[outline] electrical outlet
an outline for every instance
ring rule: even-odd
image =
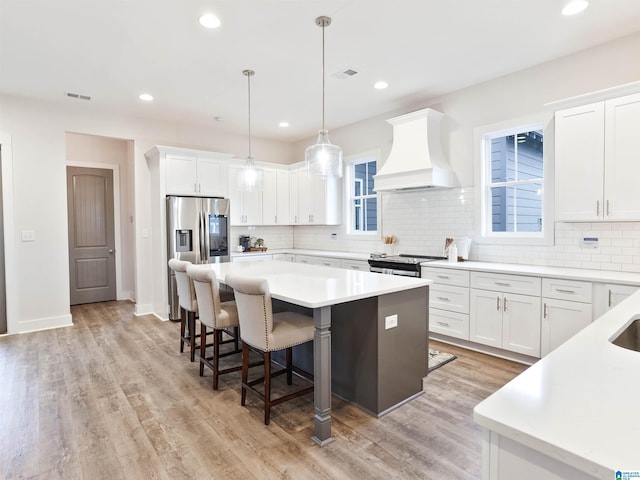
[[[332,240],[336,240],[337,238],[337,233],[331,233],[330,239],[331,238]]]
[[[21,240],[24,242],[30,242],[35,241],[35,231],[33,230],[25,230],[21,231]]]
[[[388,316],[385,317],[385,329],[389,329],[394,328],[398,326],[398,316],[399,315],[395,314],[394,315]]]

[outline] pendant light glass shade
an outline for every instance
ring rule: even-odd
[[[343,171],[342,151],[340,147],[334,145],[329,141],[328,132],[325,128],[325,54],[324,29],[331,24],[331,18],[322,16],[315,19],[315,23],[322,28],[322,128],[319,132],[316,144],[308,147],[305,151],[305,163],[308,176],[315,175],[325,177],[342,177]]]
[[[328,131],[322,129],[319,133],[316,144],[306,148],[305,153],[305,161],[307,169],[307,175],[317,175],[325,177],[342,177],[343,166],[342,151],[339,147],[330,143],[328,136]]]
[[[239,189],[245,191],[249,192],[262,190],[263,186],[263,170],[256,167],[254,159],[251,150],[251,95],[250,78],[256,73],[252,70],[245,70],[241,73],[247,77],[248,85],[248,124],[249,152],[245,164],[238,178],[239,184]]]

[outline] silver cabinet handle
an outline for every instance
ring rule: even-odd
[[[497,311],[500,311],[500,297],[497,297]]]
[[[598,200],[597,202],[596,215],[599,216],[600,214],[600,201]]]
[[[612,305],[612,291],[610,288],[608,291],[608,306],[611,307]]]
[[[436,323],[441,326],[449,327],[449,324],[445,322],[437,321]]]
[[[610,214],[609,204],[609,200],[606,200],[606,216],[609,216]]]
[[[447,279],[451,278],[450,277],[445,275],[436,275],[436,278]]]
[[[547,318],[547,305],[548,304],[544,303],[543,314],[543,318]]]
[[[449,298],[445,297],[437,296],[439,297],[435,297],[438,299],[444,301],[449,301]]]
[[[495,285],[509,287],[512,285],[510,283],[502,282],[497,282],[496,280]]]
[[[575,294],[576,292],[571,290],[563,289],[559,289],[559,288],[555,291],[562,293]]]
[[[503,311],[507,312],[507,300],[505,296],[503,299]]]

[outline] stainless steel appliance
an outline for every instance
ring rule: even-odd
[[[401,254],[392,256],[373,253],[368,261],[370,268],[370,272],[386,274],[419,277],[421,276],[420,263],[446,259],[446,257],[434,256]]]
[[[230,258],[228,241],[229,229],[229,200],[224,198],[168,196],[166,200],[167,228],[167,260],[175,258],[196,264],[209,263],[228,262]],[[169,319],[175,321],[180,319],[180,313],[175,276],[172,270],[167,267],[168,271]]]

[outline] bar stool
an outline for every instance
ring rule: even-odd
[[[234,289],[239,318],[241,339],[243,343],[242,356],[242,378],[241,405],[245,405],[247,389],[255,393],[264,401],[264,422],[267,426],[270,421],[270,411],[272,407],[313,391],[313,385],[275,399],[271,399],[271,378],[286,373],[288,386],[292,384],[292,372],[312,382],[312,375],[292,365],[292,347],[313,340],[314,336],[314,323],[312,317],[294,312],[284,312],[273,314],[271,297],[267,280],[265,279],[231,274],[227,274],[224,282]],[[263,353],[264,363],[264,377],[248,381],[249,353],[250,347]],[[286,367],[275,372],[271,372],[271,352],[285,349]],[[253,387],[260,383],[264,383],[264,392]]]
[[[218,379],[220,375],[241,370],[241,365],[220,370],[220,358],[235,354],[240,353],[238,329],[239,324],[237,308],[234,301],[221,302],[221,298],[217,279],[214,271],[205,267],[189,265],[187,269],[187,274],[193,283],[197,300],[201,327],[200,339],[207,337],[207,328],[213,329],[213,357],[206,357],[206,342],[200,342],[200,376],[203,376],[203,370],[205,365],[213,371],[213,389],[218,390]],[[220,346],[234,342],[234,349],[224,353],[220,353]],[[229,335],[231,339],[223,340],[223,333]]]
[[[190,359],[192,363],[195,359],[195,346],[196,338],[200,336],[195,334],[195,324],[198,313],[198,305],[193,284],[186,272],[188,266],[192,265],[191,262],[178,260],[174,258],[169,260],[168,265],[175,273],[181,315],[180,352],[183,352],[185,343],[190,346]]]

